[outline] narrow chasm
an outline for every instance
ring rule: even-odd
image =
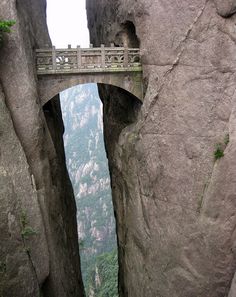
[[[118,296],[117,287],[117,274],[118,270],[115,225],[111,195],[109,175],[104,145],[103,136],[102,105],[98,95],[97,86],[93,84],[80,85],[64,91],[60,94],[62,111],[65,128],[64,139],[67,166],[74,191],[77,208],[77,219],[81,261],[81,266],[84,284],[87,296],[109,296],[114,297]]]
[[[74,83],[64,86],[64,91],[46,103],[43,108],[48,127],[56,152],[52,152],[50,158],[50,167],[53,172],[52,177],[52,182],[58,183],[58,178],[53,179],[61,169],[58,167],[58,163],[55,158],[60,158],[65,177],[68,170],[67,183],[72,185],[73,192],[63,193],[63,198],[58,209],[58,214],[62,210],[62,220],[68,220],[63,231],[68,239],[73,238],[74,243],[77,237],[78,246],[73,245],[73,250],[69,251],[71,263],[78,275],[82,275],[83,284],[80,284],[81,291],[79,296],[95,297],[116,297],[124,295],[123,247],[122,248],[123,234],[121,230],[125,214],[122,199],[117,199],[117,192],[114,176],[121,176],[117,167],[113,162],[116,145],[119,140],[119,136],[123,130],[136,122],[142,102],[132,94],[121,88],[106,84],[81,84],[69,89]],[[120,47],[139,48],[139,42],[134,23],[130,21],[124,21],[111,42]],[[50,275],[41,288],[44,297],[50,296],[54,290],[50,286]],[[73,253],[79,254],[77,263],[73,263]],[[124,78],[127,84],[132,82],[125,76]],[[135,84],[137,85],[136,78],[133,77]],[[63,181],[55,187],[63,185]],[[72,218],[66,219],[70,213]],[[73,230],[68,229],[73,225]],[[77,230],[74,229],[77,222]],[[68,209],[63,210],[64,206]],[[64,127],[61,120],[63,119]]]
[[[117,245],[116,222],[122,221],[120,217],[122,212],[116,200],[112,200],[111,183],[109,173],[109,166],[114,171],[112,160],[108,163],[106,153],[112,155],[120,133],[127,126],[135,122],[142,103],[131,94],[119,88],[108,85],[85,84],[70,88],[60,93],[60,105],[57,96],[45,104],[43,108],[48,127],[53,142],[57,143],[56,150],[62,161],[62,168],[65,168],[63,164],[65,162],[68,170],[74,193],[65,193],[65,197],[75,201],[77,212],[76,218],[78,229],[78,239],[80,252],[81,268],[85,291],[87,297],[100,296],[118,297],[118,294],[118,263],[121,259],[121,253],[118,260]],[[47,279],[42,288],[43,296],[49,296],[50,289],[47,284]],[[51,158],[51,167],[55,172],[60,169],[54,166],[53,158]],[[65,156],[63,150],[59,151],[62,146],[64,140]],[[103,124],[105,128],[105,144],[104,146]],[[122,283],[123,279],[119,277],[119,282]],[[64,126],[60,122],[63,117]],[[104,98],[102,103],[99,97]],[[59,136],[64,134],[63,139]],[[106,115],[103,120],[103,114]]]

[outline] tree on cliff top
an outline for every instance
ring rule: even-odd
[[[11,28],[15,23],[15,21],[11,20],[0,20],[0,47],[1,47],[3,43],[3,39],[4,33],[9,33],[11,32]]]

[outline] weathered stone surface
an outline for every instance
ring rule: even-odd
[[[234,0],[223,0],[225,1],[219,0],[215,0],[215,4],[217,9],[217,11],[221,16],[226,17],[230,16],[236,12],[236,1]]]
[[[48,247],[46,242],[44,226],[37,199],[37,195],[33,185],[33,181],[29,171],[29,167],[20,143],[16,135],[7,109],[2,91],[0,91],[0,163],[0,213],[0,232],[1,236],[0,253],[0,296],[39,296],[39,284],[45,280],[49,273],[49,262]],[[29,227],[36,232],[28,236],[24,235],[27,227]],[[26,220],[26,227],[22,222]]]
[[[235,297],[236,295],[236,278],[234,274],[234,277],[232,281],[230,291],[228,297]]]
[[[62,136],[63,132],[63,126],[58,98],[48,104],[42,109],[38,93],[34,54],[34,48],[45,47],[50,44],[46,23],[46,0],[29,1],[2,0],[0,4],[0,19],[14,19],[16,23],[11,34],[5,37],[4,46],[0,50],[0,78],[2,90],[0,94],[0,181],[0,297],[35,297],[39,296],[54,297],[84,296],[81,275],[76,220],[76,211],[72,188],[70,183],[65,165],[65,160]],[[28,231],[35,232],[26,239]]]
[[[88,20],[92,43],[96,45],[113,42],[118,45],[124,42],[131,44],[140,42],[144,72],[144,82],[146,86],[146,96],[141,110],[136,109],[135,99],[127,100],[122,91],[100,86],[100,92],[104,102],[104,116],[106,144],[111,172],[113,197],[117,223],[119,245],[120,281],[120,296],[139,297],[188,297],[192,296],[205,297],[223,297],[228,295],[231,283],[236,267],[235,261],[236,193],[236,165],[235,112],[236,104],[235,89],[236,77],[235,72],[236,62],[235,58],[236,46],[235,15],[227,19],[222,18],[219,13],[226,16],[234,12],[234,3],[227,1],[216,2],[200,0],[169,1],[133,0],[99,1],[87,0]],[[215,161],[214,152],[218,143],[225,147],[224,157]],[[229,143],[223,144],[229,134]],[[129,114],[133,120],[128,122]],[[136,29],[136,37],[132,24]]]

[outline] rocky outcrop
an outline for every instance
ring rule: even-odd
[[[236,1],[234,0],[224,0],[226,1],[215,0],[215,3],[217,11],[221,16],[226,17],[232,16],[236,11]]]
[[[188,297],[192,296],[205,297],[222,297],[228,295],[235,270],[236,184],[236,149],[235,116],[236,101],[235,92],[235,69],[236,35],[235,28],[234,1],[165,1],[133,0],[99,1],[87,0],[88,22],[91,35],[91,42],[96,45],[113,42],[117,45],[124,43],[134,46],[140,44],[142,56],[145,97],[141,110],[138,100],[123,91],[107,86],[100,86],[100,92],[104,105],[105,138],[112,181],[113,199],[117,221],[120,272],[119,277],[120,296],[139,297]],[[213,156],[220,146],[221,159]],[[229,297],[235,296],[233,281]]]
[[[37,80],[35,69],[34,48],[49,46],[50,44],[46,23],[46,4],[45,0],[29,1],[3,0],[0,5],[0,19],[12,19],[16,21],[12,33],[4,41],[4,46],[0,50],[0,196],[0,297],[35,297],[39,296],[52,297],[84,296],[80,270],[80,264],[77,233],[75,203],[71,186],[65,165],[65,161],[62,136],[63,132],[63,126],[58,98],[54,99],[42,108],[40,102],[37,89]]]

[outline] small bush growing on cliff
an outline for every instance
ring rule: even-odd
[[[224,152],[226,148],[229,143],[230,139],[229,138],[229,134],[227,133],[224,138],[224,141],[222,142],[217,144],[215,149],[214,154],[215,161],[223,157],[224,157]]]
[[[9,33],[11,32],[11,28],[15,23],[15,21],[11,20],[0,20],[0,46],[2,46],[4,33]]]
[[[35,235],[38,233],[30,226],[29,225],[27,217],[26,212],[23,211],[21,214],[21,219],[20,217],[21,221],[22,229],[21,234],[24,239],[28,239],[31,235]]]
[[[215,160],[217,160],[223,157],[224,155],[224,151],[221,145],[222,144],[218,144],[216,147],[215,152],[214,150],[214,154]]]

